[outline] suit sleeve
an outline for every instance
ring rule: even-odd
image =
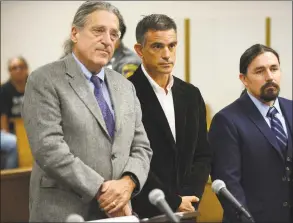
[[[211,126],[209,133],[209,142],[211,147],[214,152],[212,171],[211,175],[213,180],[220,179],[224,181],[226,185],[228,190],[239,200],[239,202],[246,206],[246,201],[244,192],[240,182],[241,180],[241,152],[239,143],[240,139],[238,134],[237,129],[230,117],[227,117],[221,113],[215,115],[212,121]],[[219,196],[219,199],[222,205],[225,212],[225,216],[232,222],[239,222],[239,220],[235,213],[235,210],[229,205],[231,204],[227,202]]]
[[[64,136],[62,126],[61,105],[56,91],[50,77],[50,71],[42,69],[34,72],[29,77],[26,86],[22,114],[32,153],[35,161],[39,166],[47,175],[61,184],[67,186],[71,189],[86,203],[90,202],[95,196],[104,180],[104,178],[72,154],[68,145],[64,140]]]
[[[212,151],[209,145],[207,135],[206,111],[206,109],[204,101],[198,88],[194,95],[196,99],[197,104],[192,104],[190,110],[194,111],[198,110],[198,134],[197,139],[197,143],[195,146],[194,154],[191,165],[191,169],[189,173],[186,177],[183,191],[184,195],[194,195],[201,198],[211,170]]]
[[[140,192],[145,183],[146,182],[150,167],[150,164],[153,152],[150,147],[150,143],[149,141],[142,122],[142,114],[140,104],[138,99],[136,95],[134,86],[132,85],[134,99],[135,103],[134,108],[135,106],[135,113],[136,118],[135,129],[134,137],[132,142],[130,154],[128,161],[123,172],[125,173],[129,172],[135,175],[138,181],[137,187],[133,196]]]
[[[182,198],[177,194],[173,191],[171,190],[165,185],[161,182],[159,178],[154,172],[150,171],[148,179],[144,189],[146,196],[147,201],[148,199],[148,195],[151,191],[152,190],[156,188],[160,189],[164,192],[166,201],[174,212],[176,212],[180,205],[182,201]]]

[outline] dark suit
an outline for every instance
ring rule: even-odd
[[[212,169],[212,180],[219,179],[224,181],[227,187],[236,198],[250,211],[256,222],[290,222],[290,202],[292,206],[292,181],[288,182],[284,177],[286,172],[285,169],[288,164],[278,145],[274,134],[256,106],[246,92],[244,95],[215,115],[212,122],[209,134],[209,141],[214,154]],[[288,138],[288,148],[292,157],[292,101],[283,98],[279,98],[279,103],[287,126]],[[234,211],[226,201],[220,198],[221,203],[224,208],[224,219],[234,222],[238,221]],[[292,162],[288,165],[292,168]]]
[[[167,201],[175,212],[181,203],[181,198],[177,195],[193,195],[201,197],[210,172],[211,153],[207,141],[207,134],[205,105],[199,89],[190,84],[186,83],[175,77],[172,92],[174,104],[176,135],[176,143],[164,112],[151,85],[142,70],[141,65],[129,79],[134,85],[142,108],[142,120],[152,147],[154,153],[151,165],[151,169],[146,183],[141,193],[132,200],[133,207],[134,211],[138,213],[140,217],[150,217],[161,214],[159,210],[150,203],[148,199],[148,195],[151,190],[155,188],[159,188],[163,190]]]

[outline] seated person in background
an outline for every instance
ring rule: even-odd
[[[8,67],[10,78],[6,83],[1,86],[0,99],[1,126],[1,156],[4,152],[6,159],[6,164],[2,166],[6,169],[7,168],[17,168],[17,152],[15,132],[13,123],[10,119],[21,117],[21,109],[25,87],[26,82],[28,75],[28,65],[26,61],[23,57],[16,57],[8,60]]]
[[[141,61],[139,57],[131,50],[124,45],[122,41],[124,35],[126,31],[126,27],[124,23],[124,21],[123,20],[120,26],[121,31],[121,35],[120,39],[116,42],[115,46],[115,50],[114,54],[112,58],[107,65],[107,67],[112,69],[116,71],[126,77],[129,78],[141,63]]]
[[[18,164],[17,143],[16,137],[14,134],[6,132],[1,130],[1,169],[10,169],[17,168]]]

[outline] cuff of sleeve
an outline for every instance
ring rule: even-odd
[[[169,205],[173,211],[174,212],[176,212],[178,209],[182,201],[182,199],[179,195],[175,195],[173,196],[166,196],[166,200]]]
[[[137,195],[140,190],[140,184],[138,179],[135,174],[134,174],[130,172],[127,172],[123,173],[122,177],[127,175],[128,176],[129,176],[134,183],[135,185],[135,187],[131,196],[131,198]]]
[[[98,178],[96,181],[96,183],[91,184],[91,186],[87,192],[88,193],[83,193],[81,197],[82,201],[85,203],[89,203],[91,200],[96,199],[97,196],[101,186],[102,186],[102,185],[104,181],[104,179],[102,178]]]

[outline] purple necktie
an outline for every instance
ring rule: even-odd
[[[102,80],[97,76],[96,75],[92,75],[91,79],[90,79],[91,81],[94,85],[94,94],[101,110],[106,126],[109,134],[112,139],[114,135],[115,124],[113,116],[109,107],[104,97],[102,92],[101,85]]]

